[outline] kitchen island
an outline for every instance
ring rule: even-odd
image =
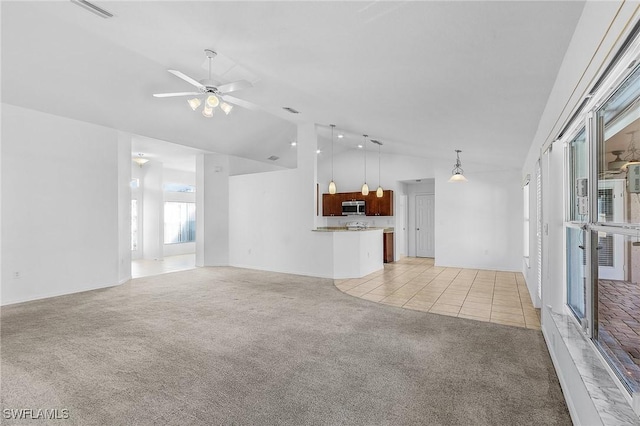
[[[366,228],[355,230],[350,230],[342,227],[338,228],[326,227],[313,230],[323,237],[332,240],[326,242],[332,251],[332,271],[331,278],[337,279],[352,278],[359,278],[383,269],[383,236],[384,228]]]

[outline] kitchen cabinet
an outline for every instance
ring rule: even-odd
[[[393,190],[383,190],[383,197],[378,198],[375,191],[371,191],[366,198],[366,216],[393,216]]]
[[[393,190],[383,190],[383,198],[377,198],[375,190],[369,192],[368,196],[364,196],[359,192],[350,192],[331,194],[326,193],[322,195],[322,216],[342,216],[342,201],[362,200],[366,201],[365,212],[367,216],[393,216],[394,212],[393,208],[394,200]]]
[[[385,232],[383,235],[383,263],[389,263],[394,262],[394,232]]]
[[[323,216],[342,216],[342,208],[343,194],[337,193],[335,194],[323,194],[322,202],[322,206]]]

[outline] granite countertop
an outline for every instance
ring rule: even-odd
[[[386,227],[388,228],[380,227],[372,227],[357,229],[349,229],[346,227],[318,227],[312,231],[319,232],[354,232],[358,231],[377,230],[383,230],[383,233],[394,233],[394,227]]]

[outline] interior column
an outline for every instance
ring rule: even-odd
[[[196,161],[196,266],[227,266],[229,262],[229,159],[227,155],[215,154],[199,154]]]

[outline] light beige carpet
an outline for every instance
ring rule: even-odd
[[[567,425],[571,423],[541,332],[420,312],[372,303],[339,292],[330,280],[229,268],[204,268],[135,280],[117,287],[2,308],[1,349],[1,409],[67,409],[69,419],[50,422],[54,424],[100,425],[325,424],[375,425],[430,424],[439,425]],[[2,410],[2,424],[44,424],[48,421],[8,421]]]

